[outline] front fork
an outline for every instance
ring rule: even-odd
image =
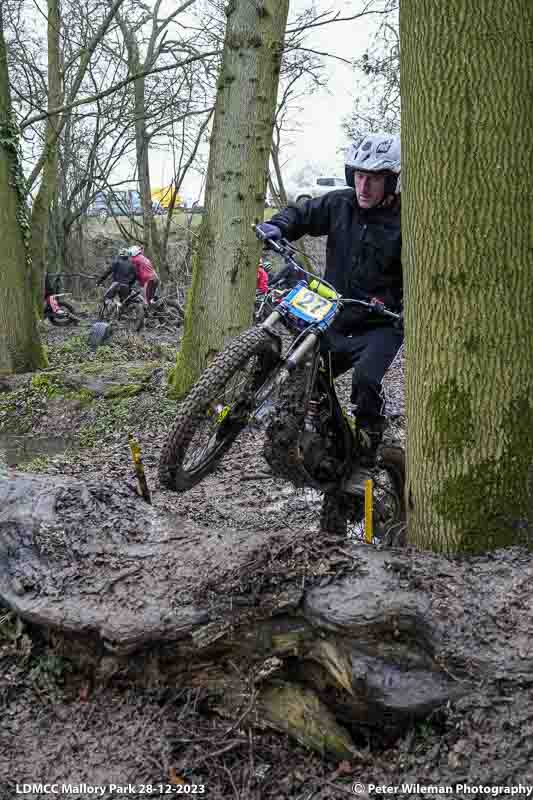
[[[319,337],[316,333],[310,331],[304,339],[287,358],[284,365],[271,376],[259,390],[255,398],[256,409],[250,418],[260,423],[269,416],[273,405],[269,399],[272,393],[280,387],[290,376],[296,367],[302,364],[316,348]],[[282,315],[278,310],[274,310],[260,326],[276,337],[274,326],[282,319]],[[310,371],[308,390],[314,381],[319,360],[315,359],[316,363]]]
[[[291,372],[304,361],[307,356],[314,350],[319,339],[319,335],[311,330],[307,335],[302,342],[289,356],[286,361],[286,369]],[[274,335],[274,326],[282,319],[282,315],[278,310],[274,310],[260,326]]]

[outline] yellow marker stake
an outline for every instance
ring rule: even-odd
[[[142,461],[140,447],[137,441],[129,434],[129,443],[137,479],[139,486],[140,494],[147,503],[151,504],[151,495],[146,478]]]
[[[365,482],[365,541],[368,543],[372,543],[373,539],[373,480],[368,478]]]

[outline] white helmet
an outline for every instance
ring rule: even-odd
[[[354,187],[354,175],[355,171],[374,172],[385,172],[391,174],[385,189],[387,194],[398,192],[398,177],[401,171],[401,154],[400,137],[394,134],[381,134],[368,134],[347,149],[345,156],[345,174],[347,184]]]
[[[129,248],[128,253],[130,257],[134,257],[140,254],[142,254],[143,250],[143,248],[139,246],[133,246]]]

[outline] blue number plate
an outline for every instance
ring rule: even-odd
[[[306,285],[299,284],[286,297],[282,304],[290,314],[309,324],[314,324],[324,322],[336,309],[336,302],[321,297],[315,292],[311,290]]]

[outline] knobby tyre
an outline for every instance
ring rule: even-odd
[[[226,349],[217,355],[179,407],[174,425],[163,447],[159,467],[159,478],[162,485],[174,491],[183,492],[197,484],[212,471],[248,423],[250,414],[254,409],[254,395],[273,372],[280,361],[280,345],[276,338],[262,328],[253,328],[243,333],[230,343]],[[206,444],[202,447],[199,442],[206,438]]]
[[[144,305],[140,302],[134,302],[122,308],[121,317],[120,317],[123,329],[131,333],[141,331],[144,325],[145,317],[145,310]]]
[[[179,328],[182,324],[183,320],[183,311],[178,301],[171,299],[163,299],[150,306],[149,312],[145,316],[145,325],[150,328],[165,327],[171,329]]]

